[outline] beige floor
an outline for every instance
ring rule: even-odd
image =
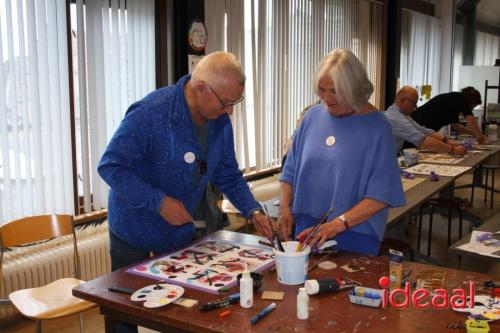
[[[456,268],[457,262],[456,256],[449,256],[446,245],[447,223],[440,223],[441,218],[442,222],[447,222],[443,217],[436,216],[433,228],[432,251],[432,257],[449,267]],[[500,195],[496,193],[493,210],[489,208],[489,200],[486,205],[483,201],[483,189],[475,190],[474,204],[471,212],[484,220],[487,219],[500,211]],[[61,319],[48,321],[43,322],[42,330],[45,332],[55,332],[66,333],[79,332],[79,324],[78,315]],[[97,333],[104,332],[104,322],[103,317],[99,314],[98,309],[93,309],[85,313],[85,332],[90,332]],[[26,319],[21,319],[6,327],[0,327],[0,332],[19,333],[30,333],[35,331],[35,327],[34,322]],[[485,271],[485,265],[475,260],[468,260],[463,257],[462,262],[461,269],[465,270],[483,272]],[[408,236],[407,240],[415,248],[417,232],[417,223],[410,223],[407,228]],[[455,192],[456,196],[469,199],[470,197],[470,189],[460,189]],[[467,175],[457,180],[456,185],[467,184],[471,183],[471,177]],[[422,249],[426,249],[426,227],[427,223],[424,222],[423,226]],[[500,172],[496,172],[496,177],[497,181],[496,188],[500,188]],[[469,225],[464,222],[464,234],[468,231]],[[140,327],[140,332],[155,332]],[[452,238],[452,243],[456,240]],[[452,235],[456,234],[455,230]]]

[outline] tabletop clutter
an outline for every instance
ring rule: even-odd
[[[411,305],[417,307],[442,306],[442,302],[450,303],[450,309],[464,313],[463,321],[454,323],[442,323],[447,328],[466,328],[467,332],[489,332],[489,322],[500,319],[500,282],[490,281],[483,281],[480,287],[472,286],[473,282],[469,282],[471,287],[460,294],[454,289],[453,293],[446,291],[446,274],[437,267],[432,270],[420,270],[414,273],[412,269],[405,269],[403,253],[393,250],[389,250],[389,275],[380,277],[378,284],[380,288],[369,288],[348,277],[334,274],[327,278],[307,279],[311,269],[324,269],[316,264],[309,266],[309,258],[312,253],[306,242],[291,241],[287,242],[272,240],[271,245],[275,266],[276,278],[281,285],[298,286],[296,298],[296,314],[298,320],[309,320],[311,310],[309,306],[310,298],[322,294],[330,294],[348,298],[352,306],[366,306],[382,310],[388,307],[401,308],[411,300],[420,303]],[[279,290],[267,290],[263,278],[263,272],[248,270],[252,265],[245,264],[241,273],[236,276],[237,284],[220,290],[220,293],[228,293],[228,295],[218,296],[210,302],[199,305],[199,311],[208,312],[220,309],[220,313],[214,314],[221,320],[231,315],[232,307],[237,306],[251,312],[250,325],[257,325],[268,317],[272,317],[272,312],[284,298],[286,292]],[[110,290],[131,294],[131,301],[142,302],[146,308],[164,307],[171,303],[188,308],[198,305],[198,301],[187,297],[190,293],[181,286],[161,281],[154,285],[145,286],[136,291],[118,287],[111,287]],[[359,272],[365,268],[355,263],[340,266],[346,273]],[[269,304],[255,308],[254,299],[259,293],[262,299],[273,301]],[[335,253],[335,243],[332,247],[314,251],[320,255]],[[259,270],[268,270],[272,275],[275,268],[268,266]],[[435,301],[435,297],[441,297],[441,302]],[[322,311],[317,308],[312,311]],[[324,260],[324,256],[319,260]]]

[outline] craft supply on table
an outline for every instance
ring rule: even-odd
[[[310,247],[306,246],[299,252],[296,251],[299,242],[297,241],[282,242],[285,252],[278,251],[274,248],[273,251],[275,258],[277,273],[277,278],[280,283],[291,285],[303,284],[307,277]]]
[[[429,175],[429,180],[432,181],[439,181],[439,176],[436,172],[432,171],[431,171]]]
[[[199,304],[198,300],[180,297],[180,298],[174,301],[173,304],[178,305],[182,307],[189,308],[193,307]]]
[[[422,163],[408,168],[404,170],[413,174],[428,175],[433,172],[441,176],[448,177],[455,177],[468,171],[472,168],[470,167],[459,166],[451,165],[444,165],[436,164]]]
[[[437,289],[441,289],[445,287],[446,272],[442,271],[426,270],[420,270],[416,272],[416,278],[415,278],[417,285],[416,287],[419,289],[423,288],[431,291]]]
[[[251,308],[253,305],[253,281],[247,268],[243,271],[241,279],[239,280],[240,290],[240,306],[244,308]]]
[[[306,293],[306,288],[301,287],[303,288],[299,288],[298,294],[297,297],[297,318],[300,320],[307,320],[309,317],[309,297],[307,291]]]
[[[131,295],[134,293],[134,290],[129,288],[114,286],[112,286],[107,289],[110,291],[118,292]]]
[[[316,268],[321,263],[327,258],[328,258],[331,253],[329,252],[328,252],[313,264],[314,265],[309,266],[308,271],[309,272],[310,272]]]
[[[313,279],[305,281],[304,287],[309,295],[313,295],[326,292],[331,292],[351,288],[359,284],[349,279],[343,278],[328,278],[326,279]]]
[[[491,330],[490,329],[488,322],[484,320],[480,320],[468,319],[466,321],[466,325],[467,333],[487,333]]]
[[[471,307],[470,303],[471,299],[470,295],[466,297],[466,304],[465,308],[462,301],[457,299],[456,304],[458,307],[451,306],[453,310],[458,312],[469,313],[469,318],[475,319],[488,320],[500,320],[500,297],[493,297],[489,295],[477,295],[477,293],[474,297],[474,305]]]
[[[210,302],[202,305],[199,309],[201,311],[207,311],[224,307],[234,303],[238,302],[240,298],[240,293],[235,293],[224,298],[213,301]]]
[[[262,310],[255,316],[250,320],[251,324],[254,325],[259,321],[269,314],[271,311],[275,309],[276,305],[275,303],[272,303]]]
[[[257,247],[216,239],[210,237],[174,253],[155,258],[130,268],[127,272],[159,280],[163,280],[170,283],[211,293],[217,294],[237,285],[237,275],[242,272],[247,264],[251,272],[261,271],[274,265],[274,258],[271,250],[261,247]]]
[[[323,261],[319,263],[318,262],[318,267],[325,270],[331,270],[336,268],[337,266],[338,265],[334,262],[326,260],[327,261]]]
[[[137,302],[140,301],[144,301],[143,306],[147,308],[154,308],[166,305],[171,303],[176,300],[182,296],[184,292],[184,288],[179,286],[170,284],[161,283],[158,284],[147,286],[136,291],[132,294],[130,299]]]
[[[381,303],[382,299],[382,290],[370,288],[360,287],[362,286],[355,286],[349,293],[349,299],[351,303],[368,306],[373,307],[379,307]]]
[[[277,300],[282,301],[285,293],[280,291],[264,291],[261,297],[261,299],[266,300]]]
[[[220,318],[224,318],[230,315],[231,314],[230,310],[226,310],[222,312],[219,315]]]
[[[361,266],[354,264],[349,264],[341,266],[342,269],[350,273],[352,273],[360,271],[365,270],[365,268]]]
[[[252,272],[251,271],[250,276],[253,282],[253,287],[254,291],[256,291],[262,286],[263,278],[263,274],[259,272]],[[241,273],[237,275],[238,284],[239,284],[242,277],[242,275]]]
[[[285,251],[282,245],[282,242],[276,229],[274,224],[273,223],[269,218],[269,216],[270,216],[266,205],[261,204],[261,206],[263,206],[269,225],[270,225],[273,232],[273,238],[271,242],[272,246],[278,250],[283,252]]]
[[[402,287],[403,275],[403,261],[404,257],[403,253],[389,248],[389,271],[390,287],[391,289],[398,288]]]

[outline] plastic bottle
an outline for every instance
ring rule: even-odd
[[[307,280],[304,285],[308,295],[314,295],[320,293],[326,292],[335,291],[339,290],[345,283],[341,279],[337,279],[333,278],[334,279],[325,279]]]
[[[242,272],[242,276],[240,280],[240,306],[244,308],[251,308],[253,305],[253,281],[248,270],[248,267],[246,266],[244,271]]]
[[[301,320],[307,320],[309,317],[309,297],[306,291],[306,288],[301,287],[303,288],[299,288],[299,291],[297,297],[297,318]]]

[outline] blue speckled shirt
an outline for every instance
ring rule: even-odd
[[[330,207],[335,207],[328,220],[344,213],[365,198],[370,198],[386,204],[390,207],[403,206],[405,202],[390,125],[381,112],[373,112],[345,117],[334,117],[321,105],[316,105],[309,110],[295,136],[292,148],[287,158],[280,180],[292,184],[293,194],[292,211],[296,225],[296,234],[313,225]],[[377,254],[379,245],[384,236],[388,212],[387,206],[362,223],[358,224],[337,236],[338,248],[371,254]],[[357,241],[364,238],[375,246],[365,249],[362,244],[348,244],[351,232]]]
[[[206,154],[207,172],[202,176],[197,186],[193,183],[194,175],[199,172],[200,147],[193,129],[193,124],[186,102],[183,89],[190,76],[184,76],[174,85],[157,90],[130,106],[122,122],[109,143],[98,167],[98,172],[110,187],[108,212],[109,226],[112,232],[130,245],[139,249],[161,253],[177,249],[191,242],[196,231],[192,222],[181,226],[174,226],[166,222],[159,213],[162,200],[165,195],[181,200],[188,211],[193,215],[209,180],[247,217],[252,210],[260,207],[249,190],[236,161],[234,149],[232,126],[229,117],[225,115],[210,121]],[[195,161],[191,163],[186,162],[185,153],[194,153]]]

